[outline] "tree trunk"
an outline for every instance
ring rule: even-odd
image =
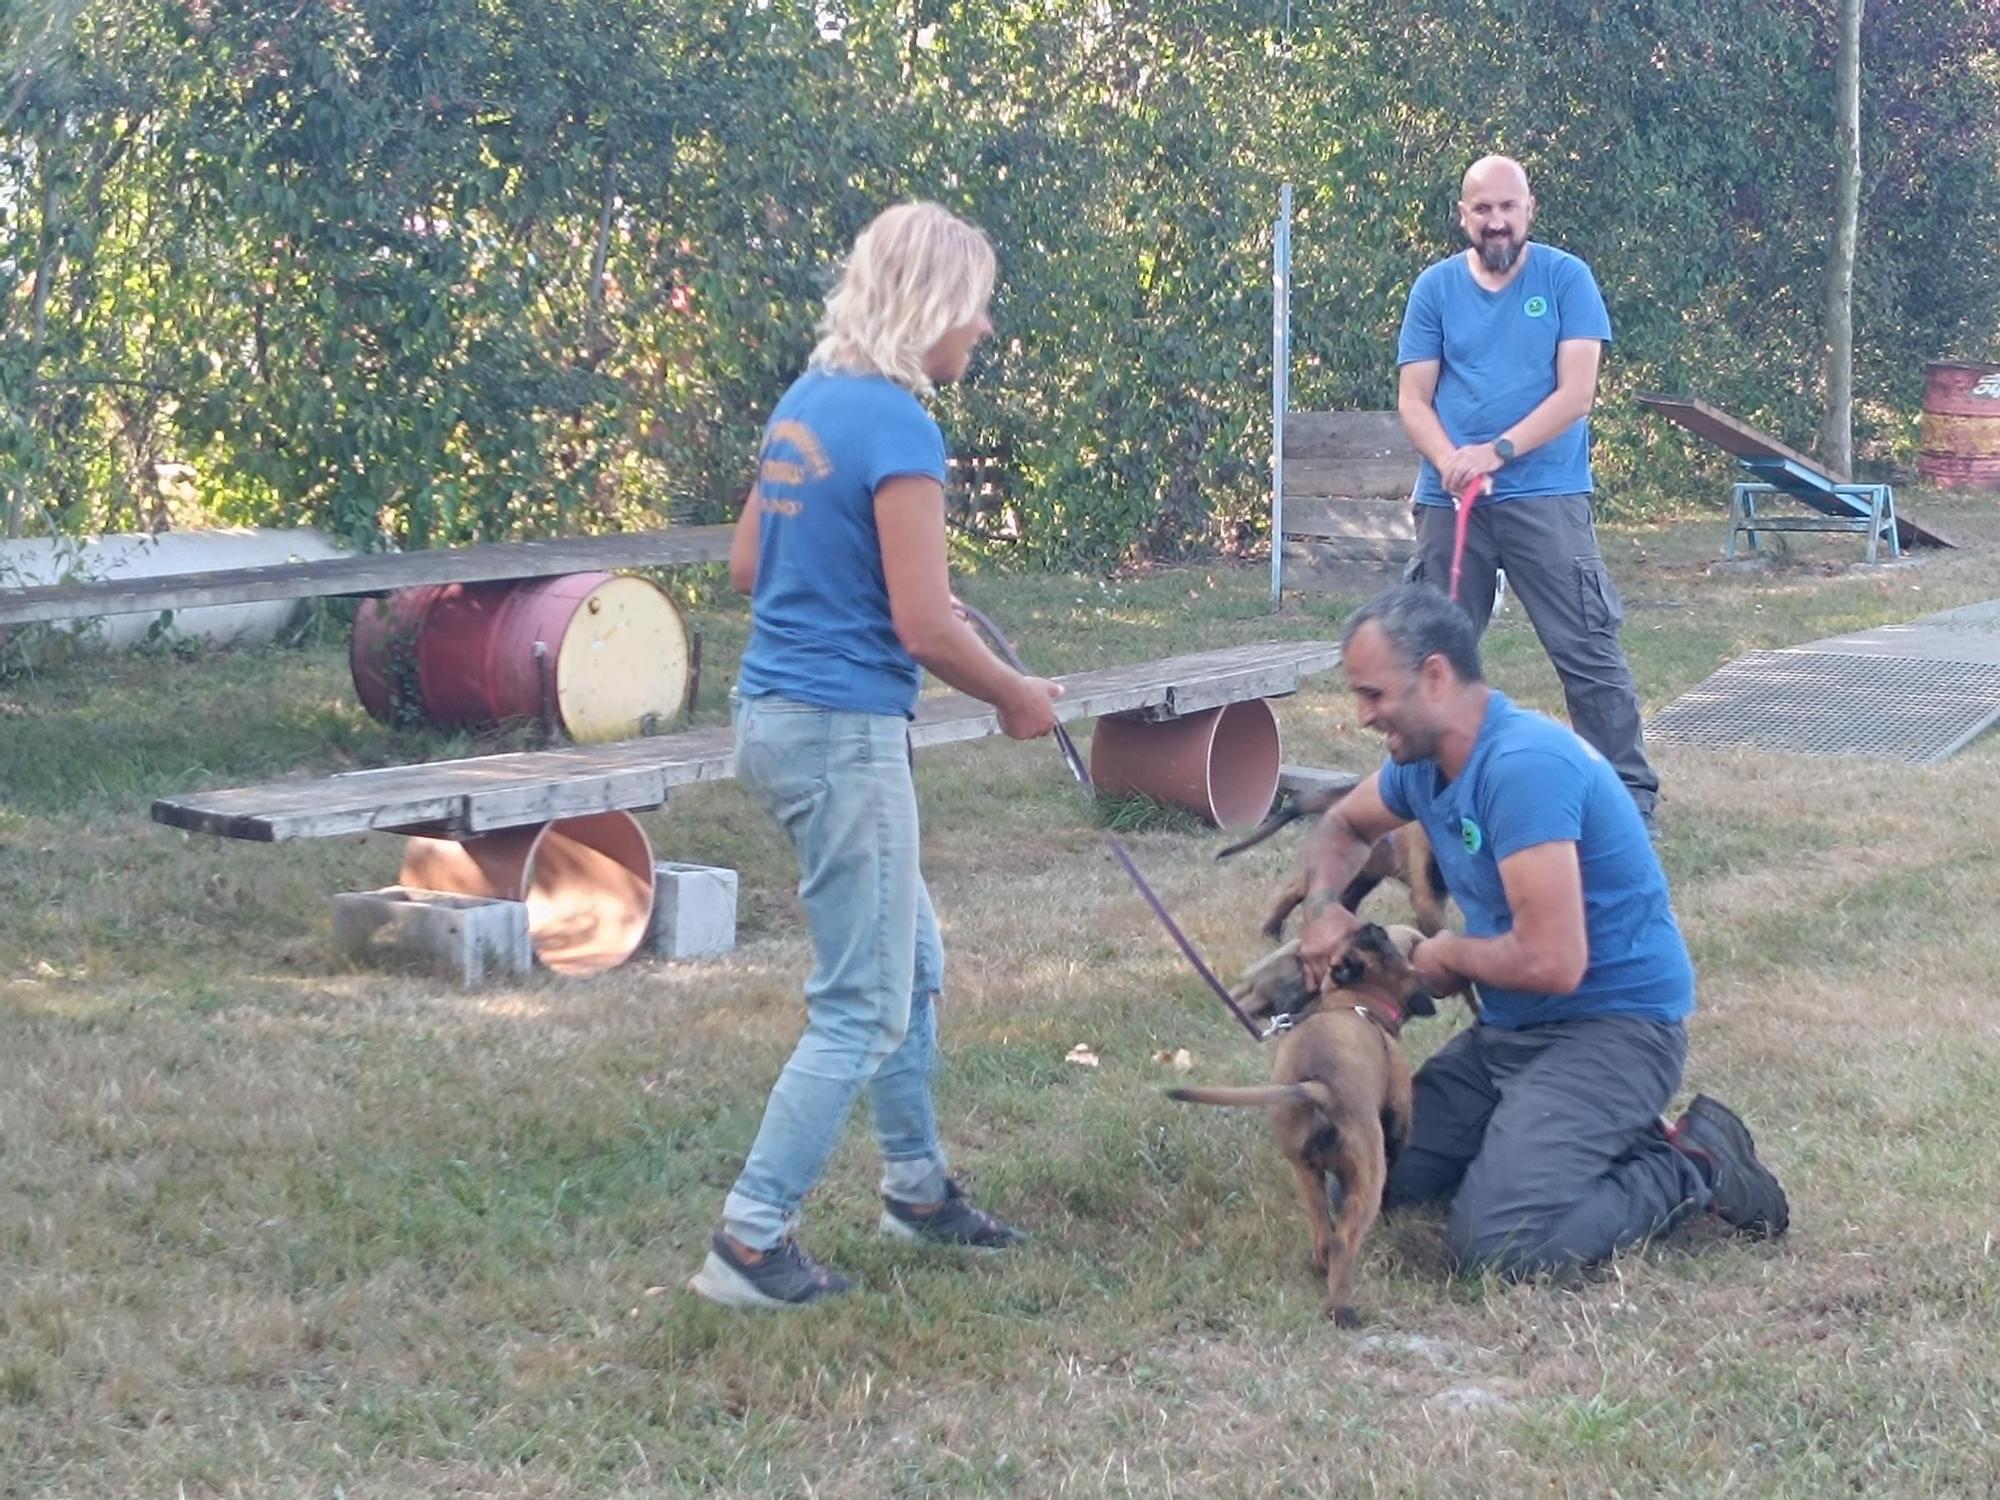
[[[1821,441],[1821,456],[1830,472],[1844,482],[1852,477],[1852,441],[1853,286],[1858,234],[1860,183],[1860,23],[1865,0],[1840,0],[1838,20],[1840,29],[1836,73],[1837,155],[1834,230],[1826,277],[1825,328],[1827,351],[1827,403]]]

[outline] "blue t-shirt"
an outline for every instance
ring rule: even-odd
[[[1519,274],[1497,293],[1481,288],[1462,253],[1425,269],[1411,291],[1399,339],[1398,366],[1435,360],[1441,364],[1433,407],[1453,444],[1463,446],[1493,441],[1539,406],[1556,389],[1556,348],[1561,340],[1612,340],[1608,313],[1588,264],[1560,249],[1530,241]],[[1480,505],[1527,497],[1587,493],[1593,490],[1587,417],[1547,442],[1519,455],[1492,476],[1493,488]],[[1414,498],[1421,504],[1451,505],[1436,467],[1422,459]]]
[[[1479,985],[1485,1021],[1506,1030],[1588,1016],[1623,1013],[1668,1022],[1683,1020],[1694,1009],[1694,974],[1671,904],[1666,880],[1633,799],[1607,761],[1564,725],[1519,707],[1494,690],[1470,758],[1459,777],[1445,784],[1434,761],[1383,765],[1379,783],[1384,802],[1397,817],[1420,822],[1430,840],[1446,885],[1464,915],[1466,933],[1477,938],[1504,935],[1513,927],[1498,863],[1526,848],[1559,840],[1577,844],[1589,955],[1585,975],[1573,994],[1558,997]]]
[[[885,378],[814,368],[795,381],[778,403],[766,426],[758,461],[759,547],[750,636],[739,669],[738,692],[749,697],[776,695],[837,710],[909,716],[917,700],[922,672],[894,631],[874,510],[874,492],[885,480],[907,474],[946,479],[945,448],[939,427],[911,392]]]

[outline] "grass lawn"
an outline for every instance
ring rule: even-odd
[[[807,1217],[806,1243],[865,1288],[845,1303],[789,1319],[723,1314],[683,1292],[797,1028],[807,954],[788,850],[731,783],[690,789],[644,820],[661,854],[742,871],[741,948],[726,959],[464,993],[331,960],[328,895],[393,879],[399,838],[254,847],[150,824],[152,796],[492,747],[385,731],[356,707],[337,634],[305,648],[84,660],[0,685],[0,1496],[815,1495],[1982,1496],[2000,1492],[2000,858],[2000,745],[1981,743],[1938,769],[1662,747],[1664,856],[1702,981],[1688,1081],[1739,1106],[1793,1195],[1793,1234],[1758,1247],[1694,1229],[1574,1284],[1516,1287],[1446,1278],[1435,1217],[1404,1216],[1377,1229],[1357,1276],[1360,1334],[1328,1323],[1288,1172],[1258,1116],[1173,1105],[1159,1052],[1188,1048],[1197,1081],[1251,1082],[1269,1064],[1199,985],[1118,873],[1052,746],[983,741],[920,757],[928,872],[950,950],[940,1107],[955,1164],[982,1201],[1038,1230],[1021,1254],[964,1261],[877,1237],[872,1138],[859,1115]],[[1654,709],[1733,656],[2000,595],[2000,505],[1913,495],[1908,507],[1967,546],[1905,566],[1858,570],[1858,538],[1804,540],[1772,571],[1713,571],[1721,520],[1606,532],[1643,699]],[[1259,639],[1328,637],[1353,598],[1265,609],[1266,570],[1215,566],[1124,576],[965,580],[1038,668],[1059,672]],[[1294,836],[1215,867],[1216,835],[1179,826],[1127,835],[1163,896],[1225,973],[1259,956],[1256,920],[1298,851]],[[1363,769],[1379,758],[1333,673],[1279,706],[1288,760]],[[1557,708],[1555,679],[1515,606],[1489,636],[1489,675],[1520,700]],[[735,600],[705,602],[705,719],[718,719],[746,619]],[[1419,1057],[1464,1022],[1450,1007],[1405,1034]]]

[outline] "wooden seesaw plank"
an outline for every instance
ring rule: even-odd
[[[275,600],[375,594],[417,585],[537,577],[642,566],[677,566],[726,560],[732,526],[714,525],[571,539],[498,543],[397,553],[363,554],[283,564],[0,590],[0,626]]]
[[[156,800],[153,819],[174,828],[267,843],[388,830],[464,836],[586,813],[659,807],[672,787],[734,777],[732,732],[717,726],[668,735],[594,745],[383,768]],[[1291,694],[1304,676],[1337,666],[1341,652],[1332,641],[1241,646],[1058,677],[1067,690],[1057,713],[1064,722],[1132,711],[1164,719],[1229,703]],[[960,693],[923,698],[910,732],[918,747],[982,738],[1000,733],[993,709]]]

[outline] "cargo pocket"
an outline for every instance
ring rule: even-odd
[[[1594,634],[1615,634],[1624,617],[1621,597],[1601,556],[1582,556],[1575,559],[1579,597],[1578,605],[1580,617],[1586,630]]]

